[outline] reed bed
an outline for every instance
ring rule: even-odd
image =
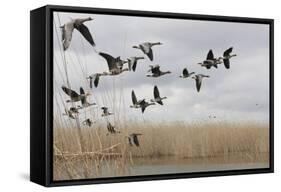
[[[116,125],[118,130],[120,130],[121,134],[107,135],[106,126],[96,124],[89,128],[83,126],[80,130],[76,128],[54,128],[54,178],[58,180],[68,178],[72,179],[79,178],[91,178],[100,177],[105,168],[109,175],[115,176],[130,175],[130,166],[134,164],[134,160],[140,158],[149,160],[164,157],[173,157],[177,159],[194,159],[198,158],[205,159],[210,159],[218,157],[226,157],[227,161],[231,161],[230,157],[235,156],[239,163],[248,162],[267,162],[269,150],[269,132],[268,125],[257,123],[228,123],[224,122],[202,123],[186,123],[176,122],[171,123],[156,124],[152,123],[129,123],[125,125]],[[139,133],[144,134],[139,137],[140,147],[130,146],[126,137],[129,133]]]

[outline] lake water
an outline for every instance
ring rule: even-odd
[[[234,155],[227,156],[208,158],[191,158],[193,159],[185,158],[166,157],[154,158],[134,158],[132,162],[127,162],[123,168],[115,163],[113,163],[117,161],[109,160],[105,161],[99,166],[98,173],[95,168],[95,163],[90,159],[87,160],[87,164],[88,178],[114,177],[123,176],[150,175],[164,174],[181,173],[201,172],[212,171],[234,170],[264,168],[269,168],[269,162],[268,153],[263,154],[259,154],[258,158],[243,153],[241,154],[232,154]],[[71,159],[71,165],[74,169],[76,173],[72,179],[85,179],[83,165],[83,161],[76,159],[77,160]],[[59,176],[57,175],[55,180],[64,180],[70,179],[67,174],[66,169],[62,166],[60,166]],[[62,165],[64,164],[61,159],[58,164]]]
[[[182,173],[201,172],[212,171],[235,170],[245,169],[268,168],[269,164],[268,158],[265,153],[262,158],[262,162],[255,162],[247,157],[242,158],[241,155],[237,154],[236,155],[225,157],[207,158],[179,159],[172,157],[150,158],[152,159],[144,158],[135,158],[133,163],[130,167],[129,171],[129,175],[150,175],[161,174]],[[103,177],[113,176],[109,172],[105,166],[103,172]]]

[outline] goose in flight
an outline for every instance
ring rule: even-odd
[[[90,103],[87,101],[87,97],[83,97],[81,98],[82,108],[90,107],[88,106],[96,105],[96,103]],[[86,95],[83,88],[81,86],[80,89],[80,95]]]
[[[102,117],[112,115],[115,113],[111,113],[109,112],[107,107],[101,107],[101,108],[103,111],[102,116],[101,114]]]
[[[194,76],[191,78],[195,79],[196,83],[197,92],[199,92],[201,87],[202,81],[202,79],[206,77],[207,78],[209,78],[209,76],[201,74],[198,74]]]
[[[88,79],[90,83],[90,88],[93,88],[93,78],[94,80],[94,86],[97,87],[98,87],[98,83],[99,83],[100,76],[104,75],[100,73],[96,73],[94,74],[93,74],[87,77],[86,79]]]
[[[134,133],[130,134],[129,136],[127,136],[130,147],[131,146],[135,145],[135,146],[139,147],[140,146],[138,136],[143,135],[139,133]]]
[[[143,53],[147,55],[150,60],[153,61],[153,56],[152,47],[156,45],[161,45],[163,44],[159,42],[153,43],[149,42],[145,42],[136,46],[133,46],[133,48],[140,49]]]
[[[126,71],[130,70],[127,68],[123,69],[123,65],[128,62],[126,61],[122,61],[120,57],[115,58],[112,56],[106,53],[100,52],[99,55],[101,55],[107,62],[109,70],[109,72],[104,72],[103,75],[116,75],[120,74],[125,71]]]
[[[79,113],[77,108],[73,107],[72,106],[69,110],[65,109],[65,113],[62,114],[65,115],[73,119],[75,119],[75,118],[74,114],[78,114]]]
[[[154,99],[151,99],[151,102],[157,102],[158,104],[163,105],[163,104],[162,100],[165,99],[167,99],[167,97],[161,97],[157,86],[154,86]]]
[[[64,86],[62,86],[62,90],[70,97],[70,100],[65,101],[68,102],[77,102],[81,101],[83,107],[89,107],[87,106],[95,105],[95,103],[88,103],[87,101],[87,97],[92,94],[88,93],[85,93],[83,88],[81,86],[80,89],[80,94],[79,94],[75,91],[68,88]],[[82,108],[81,106],[77,106],[80,108]]]
[[[128,63],[128,67],[131,72],[132,68],[134,72],[135,72],[137,64],[137,61],[145,58],[143,57],[131,57],[127,59]]]
[[[215,58],[213,53],[212,49],[210,49],[207,55],[206,61],[205,59],[202,63],[197,63],[203,67],[207,67],[205,68],[210,69],[212,67],[218,68],[217,67],[217,65],[222,63],[222,59],[221,57],[219,58]]]
[[[166,71],[164,72],[160,70],[160,66],[158,65],[150,65],[150,70],[147,71],[152,73],[153,74],[148,74],[145,76],[150,77],[159,77],[166,74],[170,74],[172,72],[170,71]]]
[[[113,125],[109,122],[107,123],[107,127],[108,133],[106,135],[120,133],[120,131],[117,131],[115,128],[115,126],[111,126]]]
[[[196,73],[194,72],[188,72],[187,68],[184,68],[182,74],[178,77],[183,78],[187,78]]]
[[[89,127],[91,127],[93,123],[89,118],[87,119],[82,122],[84,126],[85,125]]]
[[[62,90],[70,97],[70,100],[65,101],[68,102],[76,102],[80,101],[90,95],[90,93],[87,93],[85,94],[84,90],[81,86],[80,89],[80,94],[79,94],[75,91],[68,88],[64,86],[62,86]]]
[[[92,36],[87,26],[83,24],[85,23],[83,22],[94,20],[90,17],[86,18],[80,19],[71,19],[71,21],[67,23],[60,27],[62,31],[62,35],[63,49],[66,50],[67,50],[71,42],[73,31],[74,29],[78,30],[89,43],[93,46],[95,46],[95,44]]]
[[[143,114],[146,108],[147,107],[151,105],[155,105],[155,103],[149,103],[144,100],[146,99],[138,100],[137,99],[137,98],[134,92],[134,91],[133,89],[131,95],[132,99],[132,103],[134,104],[129,107],[134,108],[141,108]]]
[[[230,47],[230,48],[225,51],[224,51],[223,55],[222,59],[223,57],[223,62],[226,69],[229,69],[230,67],[230,63],[229,59],[238,55],[234,54],[231,55],[231,53],[233,49],[233,47]]]

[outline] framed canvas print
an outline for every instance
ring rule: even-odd
[[[31,181],[47,186],[167,179],[244,174],[273,172],[273,20],[267,19],[186,14],[57,6],[48,5],[31,11],[31,152],[30,175]]]

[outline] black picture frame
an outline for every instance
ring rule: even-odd
[[[72,185],[91,184],[104,183],[125,182],[170,179],[203,177],[235,175],[265,173],[274,173],[274,19],[269,19],[221,16],[159,12],[155,12],[128,10],[108,9],[100,8],[78,7],[48,5],[34,10],[30,11],[30,64],[31,78],[30,83],[31,87],[30,94],[30,112],[30,176],[30,180],[44,186],[55,186]],[[61,181],[53,181],[52,176],[52,159],[53,151],[52,144],[53,140],[52,135],[52,112],[53,108],[52,104],[53,76],[52,72],[53,68],[53,22],[52,11],[70,12],[102,14],[134,16],[146,17],[169,18],[212,21],[233,22],[267,24],[270,26],[270,47],[270,86],[270,97],[270,132],[269,136],[270,142],[270,167],[259,169],[249,169],[225,171],[218,171],[156,175],[122,177]]]

